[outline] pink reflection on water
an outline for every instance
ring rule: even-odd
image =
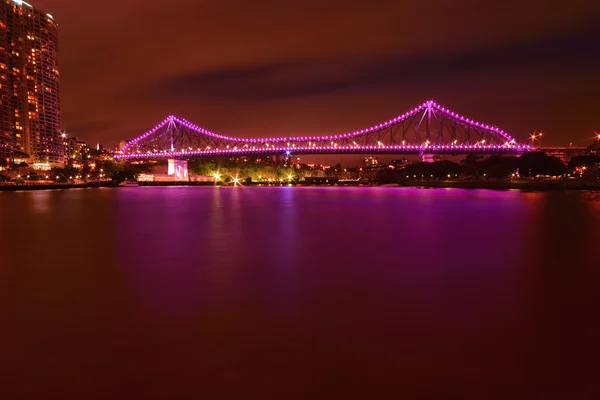
[[[200,391],[210,397],[241,398],[251,393],[261,398],[330,397],[388,398],[390,393],[405,398],[494,398],[586,398],[585,390],[595,384],[594,369],[581,368],[595,362],[599,278],[597,204],[574,192],[536,193],[389,188],[137,188],[100,191],[65,191],[50,194],[51,213],[35,214],[30,198],[0,192],[0,261],[0,344],[6,372],[0,392],[8,398],[44,398],[50,393],[80,398],[190,398]],[[46,234],[47,227],[60,227],[60,234]]]

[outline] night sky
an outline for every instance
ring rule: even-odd
[[[31,0],[32,4],[53,15],[59,24],[61,45],[60,60],[63,122],[68,132],[94,143],[98,141],[110,146],[144,132],[169,114],[176,114],[210,130],[234,136],[292,135],[338,133],[365,127],[390,118],[430,98],[462,114],[498,126],[523,140],[529,131],[544,129],[544,145],[591,144],[594,130],[600,130],[600,0],[549,1],[545,0],[370,0],[366,1],[338,0],[269,1],[257,0],[123,0],[119,1]]]

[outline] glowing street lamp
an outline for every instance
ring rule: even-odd
[[[600,133],[596,132],[593,133],[597,136],[596,137],[597,140],[600,144]]]
[[[530,137],[532,144],[533,147],[534,143],[534,142],[537,136],[535,132],[531,134],[530,133]]]

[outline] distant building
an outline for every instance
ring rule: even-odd
[[[368,156],[370,157],[365,157],[363,165],[367,167],[370,167],[375,166],[379,164],[378,158],[376,157]]]
[[[0,158],[19,158],[36,163],[62,164],[64,160],[60,133],[61,128],[59,94],[58,44],[58,34],[57,25],[51,15],[43,12],[23,0],[0,0]]]
[[[90,148],[87,142],[83,141],[76,137],[69,137],[63,134],[63,144],[65,157],[67,162],[71,162],[75,160],[81,161],[88,158],[90,152]]]
[[[393,169],[401,170],[405,168],[410,162],[408,159],[404,158],[403,158],[399,160],[393,160],[389,163],[395,168]]]
[[[188,160],[168,159],[168,176],[174,176],[176,180],[181,181],[189,181],[188,172]]]
[[[590,149],[586,147],[575,147],[569,146],[571,147],[553,147],[555,148],[547,147],[541,149],[548,155],[556,157],[560,159],[565,164],[569,163],[572,157],[577,156],[588,154],[590,153]]]
[[[187,160],[168,159],[167,174],[155,173],[140,174],[137,178],[138,182],[212,182],[216,182],[217,177],[213,176],[204,176],[188,174],[188,164]]]
[[[139,174],[137,177],[137,181],[140,182],[151,182],[155,181],[155,176],[152,174]]]

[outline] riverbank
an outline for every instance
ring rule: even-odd
[[[462,181],[458,180],[442,181],[421,181],[415,180],[392,184],[364,183],[359,184],[338,182],[318,184],[320,183],[292,182],[293,183],[284,182],[247,182],[237,185],[246,186],[320,186],[331,187],[354,186],[366,187],[370,186],[377,187],[387,186],[392,187],[446,188],[475,189],[506,190],[541,191],[564,190],[600,190],[600,183],[585,181],[505,181],[483,180],[474,180]],[[151,186],[155,187],[164,186],[214,186],[215,182],[140,182],[138,186]],[[216,185],[223,186],[232,186],[232,183],[224,183],[220,182]]]
[[[53,190],[76,189],[90,188],[107,187],[116,187],[117,185],[111,181],[102,181],[100,182],[74,183],[47,183],[31,182],[23,184],[18,184],[0,183],[0,191],[22,191],[45,190]]]
[[[587,181],[497,181],[491,180],[469,181],[460,181],[407,181],[399,184],[399,186],[433,188],[450,188],[473,189],[507,190],[540,191],[565,190],[600,190],[600,183]]]
[[[274,182],[270,183],[256,182],[237,184],[241,186],[334,186],[339,187],[344,186],[403,187],[436,188],[478,189],[503,190],[540,191],[575,190],[600,190],[600,183],[581,181],[498,181],[407,181],[396,184],[379,184],[375,183],[355,185],[338,183],[332,184],[319,184],[299,182],[290,183],[284,182]],[[0,191],[19,191],[76,189],[106,187],[122,187],[115,183],[108,180],[103,182],[92,182],[76,184],[66,183],[40,183],[14,184],[0,184]],[[139,182],[139,187],[191,186],[214,186],[215,182]],[[232,183],[218,183],[219,186],[232,186]]]

